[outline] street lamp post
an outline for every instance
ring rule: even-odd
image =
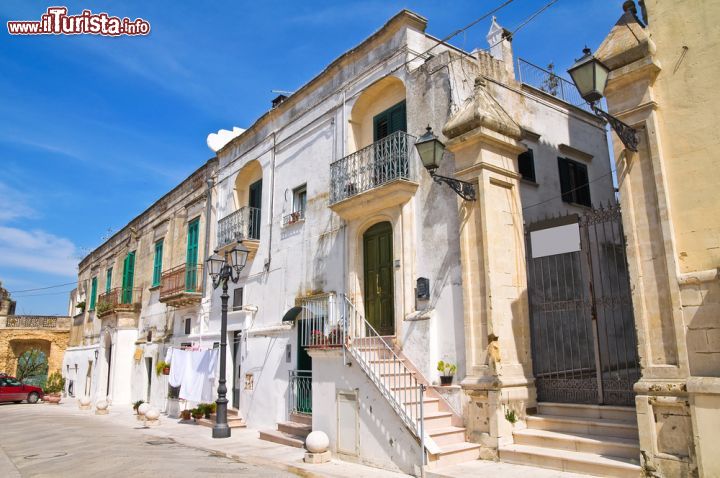
[[[607,121],[611,126],[627,149],[636,153],[639,141],[636,130],[608,113],[597,107],[596,103],[604,96],[604,92],[609,73],[609,69],[591,53],[590,49],[586,47],[583,51],[583,55],[568,71],[575,85],[583,99],[589,103],[593,112]]]
[[[228,281],[238,283],[240,271],[245,267],[249,251],[238,241],[233,248],[225,250],[223,258],[217,252],[207,259],[208,267],[215,290],[222,283],[221,306],[220,366],[220,371],[216,416],[216,421],[212,431],[212,438],[228,438],[232,433],[227,421],[227,414],[226,359],[227,337],[228,285]]]

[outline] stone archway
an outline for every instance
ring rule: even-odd
[[[14,376],[25,383],[42,387],[48,376],[48,363],[50,351],[50,345],[49,341],[21,341],[17,340],[10,344],[13,350],[15,365]]]

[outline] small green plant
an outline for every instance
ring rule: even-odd
[[[80,301],[82,302],[78,302],[75,307],[79,309],[80,309],[80,313],[82,313],[85,311],[86,303],[85,301]]]
[[[47,394],[58,394],[65,389],[64,388],[65,380],[60,373],[61,372],[56,371],[49,375],[47,381],[45,385],[44,392]]]
[[[216,412],[216,404],[217,403],[213,402],[211,403],[202,403],[198,404],[197,408],[196,408],[204,417],[209,419],[211,414]]]
[[[113,307],[113,304],[109,302],[101,301],[103,302],[98,302],[96,308],[96,314],[98,315],[102,315],[107,312],[111,311]]]
[[[170,363],[160,360],[156,365],[156,371],[157,375],[159,375],[165,373],[165,369],[167,368],[169,372],[170,364]]]
[[[199,419],[203,418],[204,414],[204,412],[199,409],[199,406],[198,408],[194,408],[190,410],[191,416],[195,419]]]
[[[507,409],[505,412],[505,417],[507,421],[514,425],[518,420],[515,410],[511,409]]]
[[[146,403],[142,400],[137,400],[139,401],[134,402],[132,406],[133,410],[137,413],[138,409],[141,404]]]
[[[440,360],[437,365],[437,369],[441,374],[443,376],[454,376],[457,370],[456,365],[449,362],[445,362],[442,360]]]

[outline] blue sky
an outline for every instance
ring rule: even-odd
[[[246,127],[269,108],[273,89],[293,91],[320,72],[329,62],[370,35],[403,7],[427,17],[428,33],[442,38],[502,3],[498,0],[416,1],[196,1],[144,0],[45,3],[25,0],[3,0],[0,4],[0,206],[0,280],[10,292],[73,282],[79,258],[129,221],[213,155],[206,145],[207,134],[221,128]],[[542,66],[554,61],[557,71],[564,72],[586,44],[595,49],[621,14],[622,0],[560,0],[515,35],[514,54]],[[152,33],[146,37],[42,36],[9,36],[5,26],[7,20],[37,20],[49,5],[66,5],[72,15],[86,8],[120,17],[143,18],[151,23]],[[14,294],[21,314],[65,314],[70,286]],[[512,30],[547,1],[516,0],[497,14],[500,25]],[[489,18],[450,41],[467,50],[485,46]]]

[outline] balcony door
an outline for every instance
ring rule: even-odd
[[[251,239],[259,239],[260,233],[260,214],[262,199],[262,179],[252,183],[249,187],[249,195],[248,199],[249,213],[248,217],[249,223],[248,228],[249,226],[248,237]]]
[[[382,222],[372,226],[363,236],[364,258],[364,302],[366,319],[375,330],[381,335],[395,335],[394,320],[394,305],[392,225],[388,222]]]
[[[199,218],[195,218],[188,225],[186,261],[185,291],[192,292],[197,291],[197,274],[198,254],[199,232]]]
[[[373,119],[374,162],[372,170],[373,175],[371,179],[373,187],[401,177],[406,177],[408,173],[407,155],[402,152],[405,145],[404,136],[397,133],[406,131],[406,103],[403,101],[376,115]]]
[[[122,292],[122,304],[131,304],[133,299],[134,266],[135,262],[135,251],[133,251],[128,253],[124,261],[123,269]]]

